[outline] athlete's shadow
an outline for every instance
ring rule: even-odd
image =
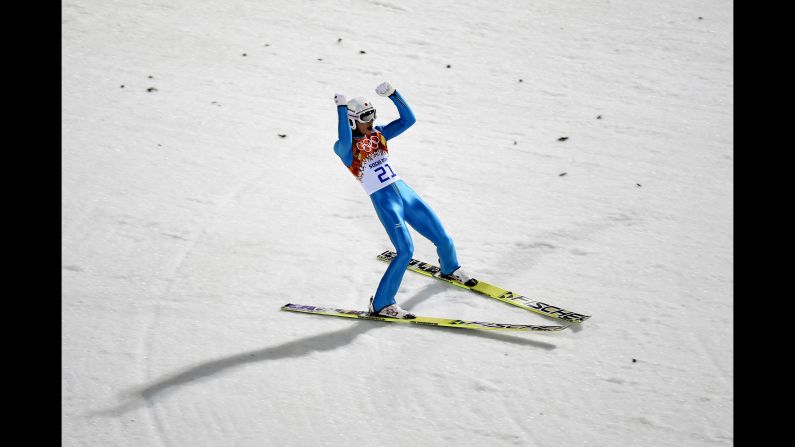
[[[159,399],[185,384],[219,374],[224,371],[252,363],[305,356],[314,352],[331,351],[350,344],[359,336],[369,331],[385,327],[385,325],[368,321],[362,321],[343,330],[328,332],[266,348],[237,354],[197,364],[164,376],[150,383],[121,392],[118,397],[120,402],[112,407],[87,413],[86,417],[109,417],[118,416],[142,406],[150,406],[154,400]],[[416,325],[406,330],[442,330],[454,332],[460,335],[487,338],[510,343],[547,349],[554,349],[555,345],[519,337],[481,331]],[[442,284],[431,284],[403,303],[403,307],[410,308],[449,288]]]
[[[319,351],[330,351],[350,343],[358,336],[369,330],[365,325],[356,325],[343,330],[324,333],[275,346],[258,350],[248,351],[193,365],[176,372],[164,376],[150,383],[121,392],[117,395],[119,403],[109,408],[88,413],[87,417],[106,417],[119,416],[129,411],[145,406],[149,406],[157,399],[161,399],[169,393],[189,383],[216,375],[230,369],[240,367],[247,364],[265,361],[300,357]]]

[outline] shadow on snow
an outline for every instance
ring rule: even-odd
[[[119,393],[119,403],[109,408],[88,413],[86,417],[109,417],[118,416],[143,406],[151,406],[155,400],[178,388],[191,382],[219,374],[226,370],[240,367],[246,364],[305,356],[315,352],[332,351],[350,344],[359,336],[367,332],[384,326],[376,322],[363,321],[343,330],[328,332],[300,339],[275,346],[252,351],[248,351],[200,363],[171,374],[166,375],[150,383]],[[522,337],[474,330],[463,330],[452,328],[420,326],[414,326],[409,330],[451,331],[462,336],[478,337],[550,350],[556,348],[553,344],[531,340]],[[406,308],[410,308],[426,300],[432,296],[449,288],[441,284],[431,284],[403,303]]]

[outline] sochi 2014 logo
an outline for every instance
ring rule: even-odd
[[[379,144],[379,137],[374,134],[367,137],[365,137],[358,141],[357,141],[356,145],[357,149],[364,152],[369,153],[378,148]]]

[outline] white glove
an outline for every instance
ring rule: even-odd
[[[342,94],[338,93],[334,95],[334,99],[337,106],[347,106],[347,104],[346,97]]]
[[[375,91],[381,96],[385,96],[387,97],[391,95],[395,92],[395,90],[391,85],[391,84],[387,82],[384,82],[377,87],[376,87]]]

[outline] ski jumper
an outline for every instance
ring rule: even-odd
[[[389,98],[397,107],[400,117],[385,126],[375,126],[372,135],[365,135],[352,130],[348,122],[347,108],[344,104],[337,107],[339,140],[334,145],[335,152],[370,197],[377,215],[395,248],[397,255],[391,262],[379,283],[373,299],[373,309],[377,312],[385,307],[396,303],[395,297],[414,250],[413,242],[406,223],[436,246],[442,272],[448,275],[460,267],[452,238],[446,232],[434,211],[398,176],[389,159],[387,141],[399,135],[416,122],[414,114],[399,93],[395,91]]]

